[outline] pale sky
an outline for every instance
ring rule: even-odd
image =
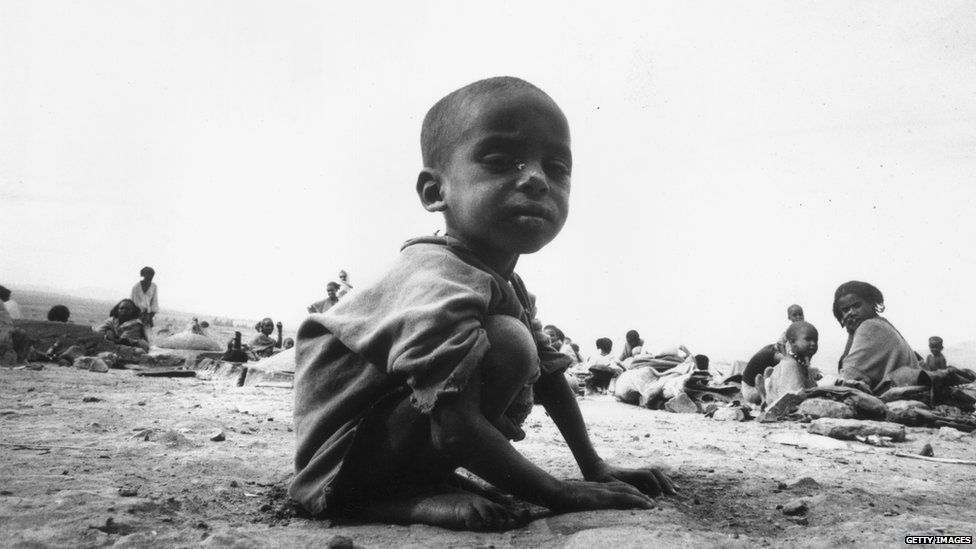
[[[590,354],[595,338],[638,329],[653,350],[683,344],[714,358],[745,358],[786,329],[786,305],[800,302],[821,334],[821,351],[813,364],[839,356],[846,336],[829,313],[835,286],[850,279],[870,280],[885,292],[888,317],[917,349],[934,333],[951,343],[976,338],[970,313],[976,308],[976,5],[971,2],[434,2],[45,2],[0,0],[0,282],[16,291],[19,285],[110,289],[125,297],[144,264],[156,268],[162,306],[214,315],[280,319],[295,328],[341,267],[349,271],[354,285],[369,283],[394,259],[403,240],[442,228],[441,219],[422,210],[413,190],[420,164],[419,125],[429,106],[451,90],[483,77],[513,74],[546,90],[565,109],[573,135],[574,169],[570,220],[552,245],[521,261],[517,269],[538,297],[542,321],[559,325]]]

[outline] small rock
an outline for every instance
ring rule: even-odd
[[[146,401],[140,401],[136,403],[139,406],[144,406],[146,405]]]
[[[737,407],[721,407],[716,409],[712,417],[713,420],[739,422],[744,421],[745,415],[741,409]]]
[[[801,414],[815,419],[824,417],[831,418],[853,418],[857,415],[854,408],[844,403],[828,399],[818,398],[812,398],[803,401],[799,406],[797,411]]]
[[[130,486],[124,486],[119,488],[118,492],[120,496],[125,497],[134,497],[138,495],[138,487]]]
[[[795,490],[796,489],[813,489],[820,488],[821,485],[813,478],[808,476],[804,476],[796,479],[787,484],[787,488]]]
[[[118,356],[115,352],[106,351],[97,354],[96,356],[104,362],[110,368],[114,368],[121,367]]]
[[[917,409],[928,410],[931,408],[921,401],[911,400],[898,400],[896,401],[888,402],[887,405],[889,411],[894,413],[903,412],[907,410]]]
[[[225,433],[221,430],[213,431],[209,437],[211,441],[218,442],[226,440]]]
[[[809,519],[805,516],[797,516],[793,517],[788,517],[792,522],[799,525],[805,526],[809,524]]]
[[[802,515],[806,513],[808,508],[806,502],[801,499],[794,499],[784,505],[782,510],[785,515],[792,516]]]
[[[231,480],[229,484],[230,487],[235,488],[239,487],[239,483],[235,480]]]
[[[45,369],[44,368],[44,364],[42,363],[30,363],[26,365],[26,369],[29,370],[37,371]]]
[[[926,457],[934,457],[934,453],[933,448],[930,443],[926,443],[919,451],[919,455]]]
[[[96,357],[80,356],[82,357],[75,358],[73,362],[73,366],[80,369],[88,370],[103,373],[108,371],[108,366],[100,359]]]
[[[819,418],[811,422],[808,428],[810,433],[827,436],[832,438],[844,440],[852,440],[859,436],[878,435],[891,438],[895,442],[903,442],[905,438],[905,427],[899,424],[879,421],[832,418]]]
[[[959,440],[967,434],[951,427],[944,426],[939,429],[938,436],[940,438],[950,440]]]
[[[671,399],[665,404],[664,408],[669,411],[676,413],[699,413],[700,411],[696,403],[685,393],[680,393],[680,394]]]
[[[102,399],[95,397],[88,396],[90,397],[85,397],[81,400],[86,403],[96,402],[100,402]]]
[[[346,536],[336,535],[328,540],[327,544],[327,548],[332,549],[354,549],[354,545],[352,539]]]

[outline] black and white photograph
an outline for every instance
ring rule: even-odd
[[[882,547],[972,544],[976,521],[976,4],[960,0],[558,2],[553,0],[366,2],[305,1],[0,0],[0,547],[422,548]]]

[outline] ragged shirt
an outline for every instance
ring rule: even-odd
[[[411,403],[424,413],[430,413],[446,395],[460,393],[481,362],[490,345],[483,325],[488,315],[507,315],[520,319],[529,331],[533,331],[534,305],[519,277],[513,274],[509,281],[492,271],[452,237],[422,237],[407,242],[393,266],[374,285],[359,287],[326,313],[310,315],[298,332],[295,389],[296,474],[289,494],[315,515],[329,506],[346,455],[361,424],[374,404],[393,392],[408,389]],[[536,337],[540,363],[528,365],[536,376],[561,373],[571,361]]]

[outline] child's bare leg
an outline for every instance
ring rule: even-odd
[[[371,519],[402,524],[423,523],[453,529],[484,530],[503,530],[518,527],[530,518],[524,509],[511,509],[448,482],[457,465],[435,448],[432,440],[429,417],[422,414],[403,397],[392,410],[370,426],[369,441],[361,442],[350,475],[357,486],[362,514]],[[514,430],[522,431],[504,415],[508,406],[528,384],[534,371],[530,360],[538,361],[532,336],[520,321],[511,317],[491,316],[486,322],[486,330],[492,346],[481,365],[484,375],[475,376],[482,381],[483,413],[488,420],[507,436]],[[390,490],[390,485],[400,485],[399,492]]]

